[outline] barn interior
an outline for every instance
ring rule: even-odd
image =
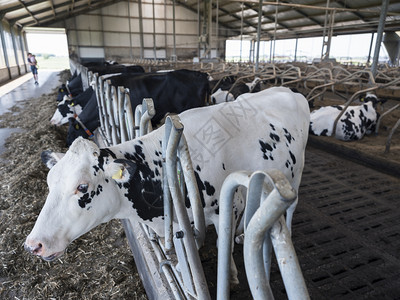
[[[48,170],[39,159],[41,151],[49,149],[61,152],[68,151],[65,142],[68,126],[51,126],[49,121],[57,107],[56,99],[59,87],[68,81],[74,73],[81,75],[84,90],[95,80],[99,93],[104,93],[104,101],[111,103],[130,93],[125,88],[113,86],[91,71],[90,64],[104,65],[112,61],[122,65],[141,65],[146,73],[169,70],[187,69],[207,73],[217,81],[233,75],[237,85],[258,79],[262,89],[278,86],[289,87],[304,95],[313,111],[328,105],[359,106],[367,91],[386,101],[377,107],[380,117],[373,133],[355,141],[343,141],[330,136],[308,136],[305,164],[298,193],[299,201],[293,219],[291,240],[299,264],[289,264],[293,273],[288,275],[281,266],[278,252],[273,257],[267,294],[271,291],[275,299],[309,298],[318,299],[397,299],[400,291],[399,279],[400,262],[398,237],[400,228],[400,211],[396,204],[400,180],[400,76],[399,69],[400,47],[400,2],[385,0],[350,1],[314,0],[280,1],[108,0],[0,0],[0,135],[3,140],[0,150],[0,172],[1,194],[0,213],[1,299],[59,298],[64,299],[210,299],[264,299],[252,291],[246,276],[243,245],[235,244],[234,258],[238,266],[240,284],[226,294],[221,287],[218,262],[217,235],[212,227],[207,228],[205,245],[199,251],[200,265],[192,265],[188,253],[177,246],[173,255],[164,249],[165,239],[156,237],[143,226],[124,220],[115,220],[101,225],[73,242],[63,257],[48,263],[24,251],[23,243],[34,224],[48,193],[46,178]],[[39,70],[39,86],[34,89],[27,53],[32,52],[26,35],[39,32],[64,32],[68,43],[68,70]],[[123,136],[122,124],[102,124],[96,132],[96,144],[107,147],[133,139],[134,135]],[[337,44],[340,37],[367,35],[367,46]],[[317,55],[305,54],[304,41],[316,38]],[[337,49],[347,47],[360,52],[359,57],[345,57],[338,55]]]

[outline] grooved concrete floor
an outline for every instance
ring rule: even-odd
[[[399,200],[400,178],[395,178],[312,147],[307,147],[305,167],[299,193],[299,202],[293,219],[292,238],[311,299],[400,299],[400,209]],[[214,299],[216,294],[216,258],[211,258],[211,253],[217,253],[214,243],[208,243],[206,253],[201,255],[211,293]],[[240,285],[239,289],[231,293],[231,299],[251,299],[244,273],[242,245],[235,245],[235,260],[238,266]],[[277,265],[273,259],[271,278],[271,287],[276,299],[287,299],[284,286]],[[214,248],[211,252],[208,247]]]

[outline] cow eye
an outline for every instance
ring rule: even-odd
[[[80,184],[79,186],[78,184],[77,190],[82,193],[86,193],[88,189],[88,184]]]

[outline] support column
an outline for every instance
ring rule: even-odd
[[[371,40],[370,45],[368,56],[367,63],[368,66],[370,63],[372,48],[373,44],[374,36],[375,33],[373,32],[371,36]]]
[[[389,4],[389,0],[382,0],[382,7],[379,22],[377,33],[377,37],[375,46],[375,50],[372,65],[371,67],[371,71],[374,77],[376,76],[378,64],[380,48],[382,40],[385,22]]]
[[[152,6],[153,22],[153,50],[154,60],[157,60],[157,56],[156,39],[156,34],[155,29],[156,31],[155,13],[155,4],[154,0],[152,0]]]
[[[7,69],[8,69],[8,76],[10,80],[11,78],[11,73],[10,66],[7,53],[7,50],[5,42],[4,30],[2,20],[4,16],[4,14],[3,14],[1,15],[0,16],[0,37],[2,45],[3,53]]]
[[[138,5],[139,21],[140,39],[140,58],[143,59],[144,57],[144,46],[143,29],[143,25],[142,8],[142,1],[140,0],[138,0]]]
[[[79,35],[77,23],[77,19],[75,16],[74,21],[74,26],[76,37],[76,47],[77,61],[81,61],[80,46],[81,45],[79,41]]]
[[[129,52],[131,61],[133,61],[133,53],[132,46],[133,48],[132,39],[131,22],[130,4],[130,0],[127,1],[128,9],[128,16],[129,32],[128,30],[129,34],[130,50]]]
[[[172,57],[173,61],[175,61],[177,60],[176,49],[176,24],[175,7],[175,0],[173,0],[173,53]]]
[[[261,29],[262,13],[262,6],[263,0],[259,0],[259,5],[258,18],[257,35],[257,49],[255,65],[255,70],[258,71],[259,63],[260,42]]]
[[[198,26],[198,57],[200,63],[201,51],[201,23],[200,6],[200,0],[198,0],[197,3],[197,12],[198,20],[197,18]]]
[[[21,28],[18,29],[19,36],[19,40],[22,54],[24,69],[25,69],[25,73],[29,72],[28,71],[26,63],[27,59],[25,56],[26,49],[25,48],[23,41],[23,34],[24,34]]]
[[[21,75],[21,72],[19,62],[17,49],[17,45],[15,40],[14,25],[16,24],[10,24],[10,30],[12,41],[14,53],[15,58],[18,71],[18,75]]]

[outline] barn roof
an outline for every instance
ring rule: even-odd
[[[365,33],[377,31],[382,4],[382,0],[339,0],[335,1],[315,0],[307,0],[289,1],[281,0],[279,1],[263,1],[262,7],[261,32],[261,39],[269,40],[275,36],[277,39],[301,37],[320,36],[324,34],[324,29],[329,28],[329,20],[333,21],[333,34]],[[114,3],[121,2],[121,0],[0,0],[0,16],[12,24],[16,24],[22,27],[29,26],[51,27],[53,23],[88,12],[95,9],[107,6]],[[235,36],[242,36],[246,38],[254,38],[257,34],[258,17],[260,5],[258,0],[212,0],[212,18],[214,22],[218,22],[218,27],[230,29],[229,33]],[[390,0],[388,11],[385,23],[385,31],[400,31],[400,1]],[[187,0],[176,0],[176,3],[196,12],[210,11],[205,4],[209,1]],[[327,2],[330,4],[327,10]]]

